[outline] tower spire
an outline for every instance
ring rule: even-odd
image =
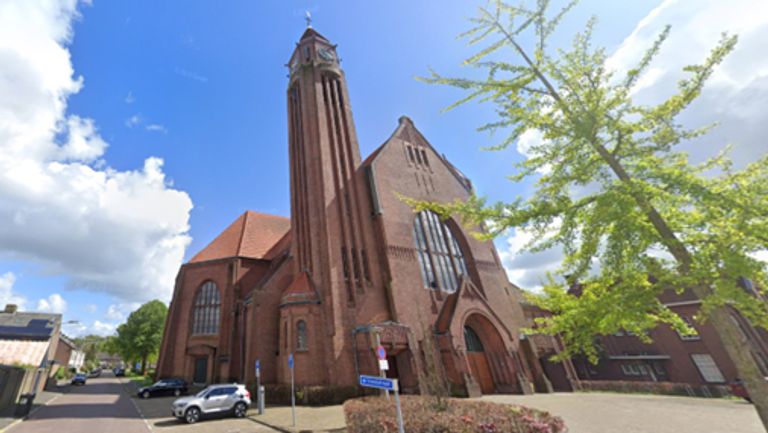
[[[307,24],[307,28],[312,28],[312,18],[311,14],[309,10],[306,10],[305,13],[305,19]]]

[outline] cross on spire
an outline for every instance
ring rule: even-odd
[[[307,28],[312,28],[312,18],[311,14],[309,10],[306,10],[305,13],[305,19],[307,24]]]

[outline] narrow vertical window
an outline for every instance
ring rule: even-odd
[[[211,281],[207,281],[201,286],[196,297],[194,305],[192,329],[192,335],[211,335],[218,334],[221,303],[220,293],[216,284]]]
[[[307,326],[305,320],[301,320],[297,322],[296,329],[297,333],[296,340],[296,351],[304,351],[308,350],[307,337]]]
[[[424,163],[428,168],[429,166],[429,162],[427,158],[427,154],[425,150],[421,149],[422,159]]]
[[[410,146],[406,146],[407,151],[410,162],[415,163],[415,160],[412,147]]]

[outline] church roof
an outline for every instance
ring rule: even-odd
[[[315,303],[319,302],[318,294],[307,272],[303,271],[298,275],[284,292],[282,298],[281,305],[292,304],[297,303],[301,304],[306,303]]]
[[[315,37],[323,40],[329,43],[328,39],[323,36],[318,32],[311,27],[307,27],[306,31],[303,34],[299,40],[303,40],[311,37]]]
[[[275,245],[286,236],[290,229],[290,220],[284,217],[251,211],[246,211],[202,250],[191,259],[188,263],[195,263],[218,259],[233,257],[242,257],[256,259],[271,259],[270,252]]]

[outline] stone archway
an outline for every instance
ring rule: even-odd
[[[504,374],[501,370],[507,367],[504,361],[507,357],[504,342],[496,327],[485,317],[475,312],[467,318],[463,327],[467,361],[471,373],[479,385],[483,394],[490,394],[498,391],[500,382],[504,382],[503,377],[510,373]]]

